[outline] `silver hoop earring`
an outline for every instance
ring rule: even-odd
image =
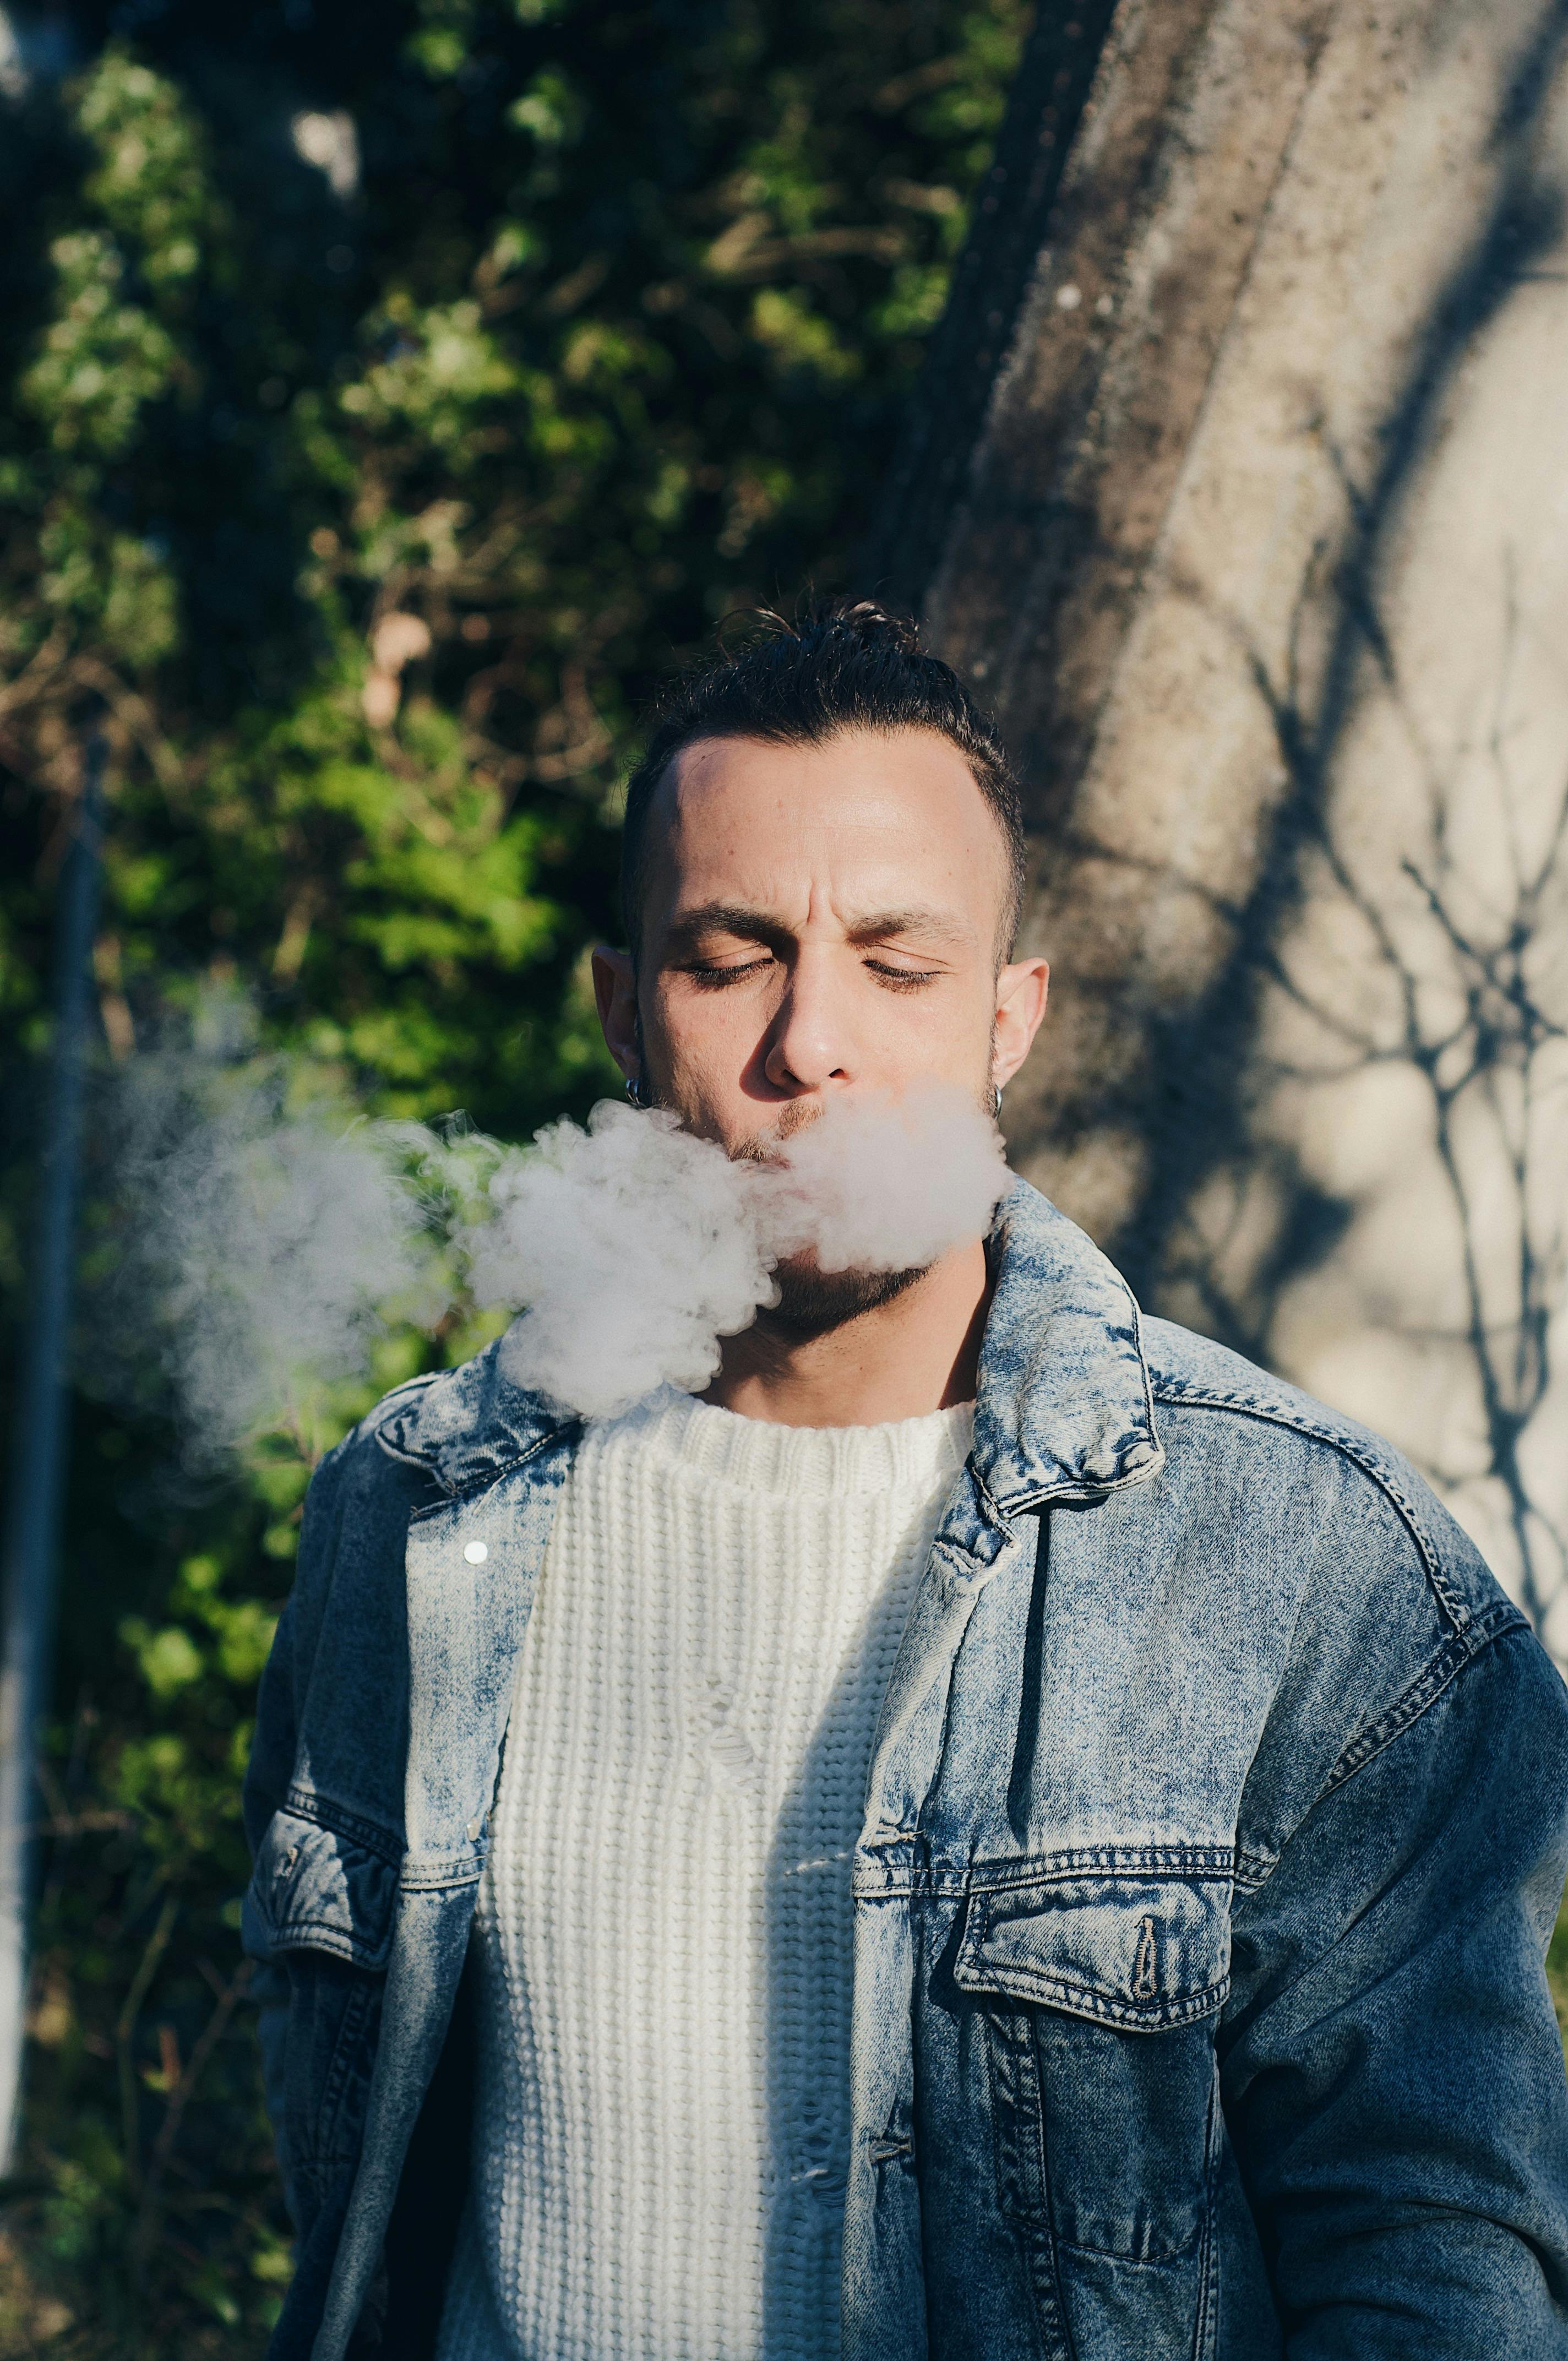
[[[647,1104],[641,1095],[641,1077],[627,1077],[624,1084],[626,1094],[632,1106],[641,1111],[645,1111]]]
[[[999,1117],[1003,1102],[1003,1090],[1000,1084],[992,1083],[993,1097],[992,1115],[993,1120]]]

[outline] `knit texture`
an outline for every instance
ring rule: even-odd
[[[446,2296],[438,2361],[827,2361],[839,2351],[839,2260],[848,2149],[851,1923],[850,1876],[878,1711],[942,1506],[970,1444],[971,1407],[882,1427],[803,1430],[750,1420],[666,1393],[585,1437],[558,1510],[521,1656],[477,1927],[479,2035],[474,2185]]]

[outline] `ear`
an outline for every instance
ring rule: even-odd
[[[1050,973],[1047,961],[1033,957],[1003,966],[997,976],[992,1081],[998,1090],[1003,1087],[1023,1064],[1045,1015]]]
[[[638,1042],[638,1010],[635,970],[629,953],[599,945],[592,951],[591,963],[597,1008],[606,1045],[626,1080],[639,1083],[642,1081]]]

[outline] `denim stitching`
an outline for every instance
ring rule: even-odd
[[[352,2053],[377,1993],[368,1975],[362,1971],[360,1980],[347,1993],[334,2039],[313,2126],[315,2136],[313,2149],[320,2161],[347,2161],[352,2152],[350,2146],[342,2142],[342,2116],[350,2084]]]
[[[475,1481],[466,1491],[454,1491],[445,1487],[432,1458],[420,1458],[416,1463],[411,1461],[411,1455],[388,1453],[389,1455],[411,1459],[411,1464],[418,1464],[429,1470],[434,1481],[443,1486],[443,1499],[415,1510],[410,1515],[411,1527],[455,1506],[466,1506],[581,1422],[571,1419],[548,1431],[510,1459],[499,1462]]]
[[[1423,1669],[1393,1706],[1348,1744],[1331,1771],[1316,1801],[1325,1797],[1372,1759],[1430,1708],[1469,1662],[1488,1646],[1513,1631],[1530,1629],[1525,1618],[1510,1600],[1501,1599],[1473,1620]]]
[[[1162,1881],[1227,1885],[1237,1881],[1238,1865],[1244,1858],[1254,1871],[1262,1866],[1257,1856],[1240,1854],[1231,1848],[1171,1845],[1085,1847],[1009,1861],[977,1861],[959,1868],[916,1861],[861,1861],[854,1870],[854,1891],[863,1899],[885,1894],[1002,1894],[1022,1888],[1109,1877],[1127,1879],[1153,1876]]]
[[[1394,1506],[1419,1552],[1431,1588],[1456,1631],[1464,1629],[1473,1620],[1469,1607],[1448,1588],[1438,1554],[1417,1518],[1413,1504],[1404,1497],[1392,1473],[1382,1466],[1372,1455],[1348,1438],[1316,1424],[1305,1417],[1283,1408],[1273,1408],[1196,1390],[1180,1378],[1162,1378],[1156,1399],[1170,1406],[1222,1411],[1286,1429],[1323,1444],[1362,1470]]]
[[[1218,2013],[1230,1994],[1232,1981],[1229,1973],[1198,1993],[1141,2009],[1063,1977],[1053,1977],[1017,1962],[1009,1969],[1008,1986],[974,1986],[975,1991],[1003,1990],[1042,2005],[1050,2005],[1127,2030],[1157,2031],[1184,2026]]]
[[[1157,1994],[1157,1953],[1154,1917],[1146,1915],[1140,1919],[1140,1937],[1135,1969],[1133,1993],[1135,2000],[1154,1999]]]
[[[400,1866],[406,1849],[400,1836],[363,1817],[297,1782],[291,1781],[282,1807],[295,1817],[304,1818],[331,1833],[361,1844],[395,1870]]]

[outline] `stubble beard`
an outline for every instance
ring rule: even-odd
[[[921,1268],[892,1271],[852,1269],[825,1271],[806,1256],[795,1256],[777,1264],[773,1272],[778,1301],[758,1310],[753,1325],[792,1345],[821,1337],[894,1300],[925,1273]],[[817,1118],[798,1103],[787,1106],[765,1139],[749,1140],[731,1151],[738,1160],[772,1163],[779,1144]]]
[[[794,1344],[823,1336],[891,1302],[926,1274],[926,1267],[893,1271],[848,1270],[827,1272],[809,1261],[798,1257],[775,1267],[778,1303],[758,1311],[755,1326],[780,1335]]]

